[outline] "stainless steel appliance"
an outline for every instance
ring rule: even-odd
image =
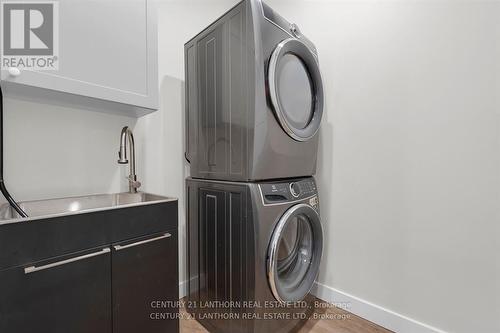
[[[282,181],[270,181],[254,183],[228,182],[194,179],[187,179],[188,291],[189,309],[206,328],[215,332],[288,332],[306,319],[313,298],[309,293],[318,273],[322,252],[323,236],[319,211],[319,200],[315,182],[312,177]]]
[[[191,40],[185,44],[186,82],[186,158],[191,162],[191,176],[197,178],[243,181],[309,176],[315,174],[318,143],[318,134],[324,106],[323,85],[319,67],[317,50],[312,42],[299,30],[298,26],[287,21],[260,0],[245,0],[237,5]]]

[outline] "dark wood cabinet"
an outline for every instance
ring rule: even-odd
[[[112,333],[111,316],[111,255],[110,248],[106,247],[72,254],[34,263],[30,265],[0,271],[0,333],[25,333],[40,332],[63,333],[86,333],[91,332]]]
[[[112,248],[112,280],[113,314],[113,333],[135,333],[139,332],[158,333],[177,332],[179,328],[177,315],[178,309],[176,305],[178,300],[178,278],[177,231],[172,231],[116,244]]]
[[[174,306],[178,299],[179,284],[178,271],[177,200],[154,204],[137,206],[120,209],[87,212],[80,214],[42,218],[35,221],[25,221],[0,225],[0,333],[138,333],[173,333],[178,332],[178,309]],[[160,306],[170,302],[167,307],[151,307],[153,301],[160,301]]]

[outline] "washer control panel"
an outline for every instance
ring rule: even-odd
[[[285,202],[302,200],[313,196],[317,194],[316,185],[313,178],[302,179],[302,180],[273,183],[263,183],[259,184],[264,204],[271,204]]]

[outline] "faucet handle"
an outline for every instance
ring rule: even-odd
[[[129,176],[125,178],[129,181],[130,187],[137,189],[141,187],[142,185],[140,181],[138,181],[131,176]]]

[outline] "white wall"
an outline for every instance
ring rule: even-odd
[[[499,2],[435,1],[291,1],[269,0],[269,4],[289,19],[297,22],[304,32],[317,44],[326,87],[327,109],[321,133],[318,179],[320,185],[326,244],[319,282],[332,290],[343,291],[417,321],[452,332],[492,332],[500,330],[499,285],[499,200],[500,182],[499,97]],[[184,232],[183,179],[186,174],[183,157],[181,81],[184,77],[183,44],[237,1],[172,0],[162,2],[160,12],[160,78],[163,83],[161,111],[140,120],[137,128],[150,143],[142,150],[147,152],[143,168],[148,171],[145,187],[180,196],[181,240]],[[181,263],[181,279],[184,279],[184,267]],[[167,184],[157,179],[170,179]]]
[[[64,106],[43,101],[20,98],[6,94],[4,100],[4,160],[6,185],[15,199],[21,201],[100,193],[118,192],[127,189],[127,182],[125,178],[129,168],[117,165],[120,134],[122,126],[135,126],[136,119]],[[6,202],[1,195],[0,201]]]
[[[319,282],[424,323],[452,332],[500,332],[500,277],[498,269],[500,258],[499,226],[500,220],[500,102],[500,2],[444,1],[360,1],[353,2],[297,1],[294,6],[288,1],[268,1],[283,15],[297,22],[304,32],[317,44],[326,88],[327,112],[322,126],[318,174],[326,244]]]

